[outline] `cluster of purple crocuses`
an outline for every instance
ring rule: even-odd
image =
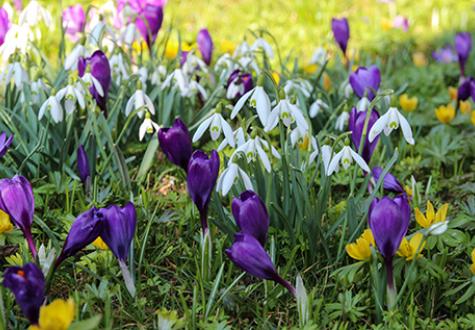
[[[36,324],[38,320],[39,310],[45,299],[47,283],[45,277],[50,281],[54,272],[65,259],[74,255],[100,237],[107,245],[118,260],[121,269],[128,289],[131,294],[135,295],[135,288],[126,264],[131,244],[134,236],[136,223],[136,211],[134,205],[130,202],[122,207],[115,205],[111,205],[105,208],[99,208],[93,207],[79,215],[73,223],[70,229],[60,254],[51,269],[49,274],[43,274],[41,270],[36,263],[29,263],[21,267],[10,267],[5,271],[3,285],[11,290],[15,296],[16,301],[31,324]],[[11,179],[5,178],[0,180],[0,209],[8,215],[13,224],[21,230],[29,246],[33,259],[37,260],[37,250],[33,238],[31,230],[34,218],[35,203],[32,187],[29,181],[24,176],[15,176]]]

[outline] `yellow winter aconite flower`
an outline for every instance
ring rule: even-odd
[[[474,126],[475,124],[475,111],[472,111],[471,117],[471,121]]]
[[[408,197],[412,198],[413,194],[413,191],[411,187],[407,185],[405,185],[404,188],[405,191],[408,196]]]
[[[381,27],[383,31],[387,31],[391,30],[393,26],[393,22],[390,20],[386,18],[383,18],[381,21]]]
[[[304,72],[308,74],[312,74],[316,72],[318,68],[318,66],[319,65],[311,63],[313,64],[308,64],[303,67]]]
[[[222,41],[220,46],[221,50],[223,53],[227,53],[232,54],[234,51],[236,47],[236,45],[231,41],[226,39]]]
[[[178,54],[180,49],[180,45],[177,40],[171,40],[173,41],[168,41],[165,49],[165,53],[164,54],[167,59],[175,59]],[[181,45],[182,51],[189,51],[192,49],[192,45],[189,44],[185,42],[182,42]]]
[[[451,100],[457,100],[458,91],[457,88],[453,87],[448,87],[449,97],[450,95]]]
[[[101,237],[98,237],[92,244],[97,248],[101,250],[107,250],[109,249],[107,245],[102,239]]]
[[[280,76],[278,72],[274,71],[273,70],[272,75],[273,79],[276,85],[278,86],[280,82]]]
[[[399,102],[402,109],[407,112],[411,112],[415,110],[417,107],[418,101],[417,97],[410,97],[406,94],[402,94],[399,98]]]
[[[472,263],[470,268],[472,273],[475,275],[475,247],[472,251],[471,255]]]
[[[326,72],[324,73],[323,74],[323,87],[325,91],[329,92],[332,86],[332,83],[330,78],[328,74]]]
[[[1,210],[0,211],[0,234],[13,230],[13,226],[8,215],[8,214]]]
[[[422,52],[416,52],[412,54],[413,64],[414,62],[415,66],[420,67],[426,66],[428,62],[426,57],[424,53]]]
[[[71,324],[74,318],[75,312],[75,307],[74,303],[72,299],[65,300],[59,299],[53,300],[53,302],[46,306],[42,306],[40,310],[39,320],[38,325],[30,326],[29,330],[67,330]]]
[[[354,243],[350,243],[345,246],[346,251],[350,257],[356,260],[369,260],[371,256],[371,246],[376,246],[372,233],[370,229],[366,229],[358,239]]]
[[[428,228],[435,223],[445,221],[447,214],[449,205],[450,204],[446,203],[441,206],[437,212],[435,212],[433,205],[430,201],[427,201],[426,213],[425,215],[421,212],[419,208],[415,208],[415,217],[417,222],[420,226],[424,228]]]
[[[455,108],[450,104],[446,104],[448,105],[443,105],[438,107],[435,111],[436,116],[438,120],[442,123],[447,124],[451,122],[454,118],[456,113]]]
[[[408,240],[404,237],[399,248],[397,252],[398,255],[406,258],[407,262],[415,258],[417,252],[417,256],[419,256],[423,250],[425,245],[425,240],[423,243],[424,235],[420,232],[416,233]]]
[[[460,101],[459,104],[460,111],[464,114],[466,114],[466,115],[471,113],[472,109],[470,101],[466,100],[468,101]]]

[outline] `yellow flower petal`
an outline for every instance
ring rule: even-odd
[[[280,76],[278,72],[274,71],[273,70],[272,75],[273,79],[276,85],[278,86],[280,82]]]
[[[430,227],[431,224],[420,210],[419,208],[415,208],[415,217],[416,221],[421,227],[426,228]]]
[[[435,113],[436,116],[439,121],[444,124],[448,124],[454,119],[456,112],[454,107],[450,104],[449,104],[445,106],[443,106],[443,105],[436,108]]]
[[[107,250],[109,249],[107,245],[102,239],[101,237],[98,237],[92,244],[97,248],[101,250]]]
[[[35,328],[30,327],[30,330],[67,330],[71,324],[74,318],[75,314],[75,307],[74,302],[71,298],[66,301],[61,299],[57,299],[53,301],[53,302],[46,306],[42,306],[40,310],[39,325]]]
[[[411,247],[408,240],[404,237],[401,242],[400,246],[397,252],[397,255],[404,257],[407,259],[408,258],[411,256]]]
[[[449,205],[450,204],[446,203],[439,208],[435,216],[435,222],[440,222],[445,221],[447,214]]]
[[[406,94],[402,94],[399,98],[399,102],[402,109],[407,112],[411,112],[415,110],[417,108],[418,100],[416,97],[410,97]]]
[[[223,53],[227,53],[232,54],[234,51],[236,47],[236,46],[232,41],[228,40],[223,40],[221,43],[221,50]]]
[[[424,240],[424,236],[422,233],[418,232],[411,237],[409,243],[411,247],[412,257],[406,260],[412,260],[416,255],[416,251],[418,257],[422,252],[425,246],[426,242],[422,240]]]
[[[376,245],[371,229],[365,229],[361,236],[361,238],[365,239],[370,245],[375,246],[377,246]]]
[[[435,213],[433,205],[430,201],[430,200],[427,201],[426,216],[427,221],[428,219],[429,224],[432,224],[434,221],[435,217]]]
[[[472,251],[471,255],[472,263],[474,263],[475,265],[475,247]]]
[[[464,114],[470,114],[472,110],[470,101],[466,100],[468,101],[460,101],[459,104],[460,111]]]
[[[448,90],[450,98],[455,101],[456,99],[457,101],[457,95],[458,91],[456,87],[449,87]]]
[[[309,64],[305,65],[303,69],[305,73],[310,74],[311,74],[315,73],[318,69],[318,65],[316,64]]]
[[[413,61],[414,64],[418,67],[422,67],[427,65],[428,61],[424,53],[422,52],[415,52],[412,57]]]
[[[472,111],[471,117],[471,121],[474,126],[475,124],[475,111]]]
[[[475,263],[471,265],[470,269],[473,275],[474,274],[475,276]]]
[[[356,260],[368,260],[371,256],[371,250],[369,242],[364,239],[360,238],[358,238],[355,243],[351,243],[346,245],[345,248],[346,251],[350,257]]]
[[[10,220],[10,218],[8,214],[1,210],[0,211],[0,234],[11,231],[14,228]]]

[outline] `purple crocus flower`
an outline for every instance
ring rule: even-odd
[[[410,207],[406,195],[402,194],[392,199],[386,196],[380,199],[375,198],[371,204],[369,209],[368,218],[369,226],[373,234],[377,246],[385,261],[387,276],[388,301],[391,308],[394,304],[396,295],[393,276],[393,267],[392,263],[393,257],[396,253],[400,245],[402,240],[406,234],[410,220]]]
[[[78,73],[81,78],[84,74],[89,64],[91,74],[94,78],[98,80],[103,90],[103,95],[101,96],[93,85],[89,89],[91,94],[94,98],[99,108],[103,111],[105,116],[107,116],[107,99],[111,81],[111,70],[110,65],[108,59],[104,53],[100,50],[96,50],[91,57],[87,58],[80,58],[78,62]]]
[[[0,133],[0,158],[4,157],[6,153],[11,145],[13,141],[13,137],[15,137],[12,135],[7,138],[7,136],[5,132],[1,132],[3,133]]]
[[[457,60],[457,56],[452,46],[451,45],[447,45],[437,50],[432,53],[433,58],[438,62],[448,64],[456,61]]]
[[[192,153],[192,143],[187,126],[183,122],[180,118],[176,118],[171,128],[161,128],[158,133],[158,139],[163,152],[172,163],[181,167],[186,171],[188,170],[188,163]]]
[[[457,97],[458,101],[462,100],[463,101],[467,100],[470,97],[470,95],[475,102],[475,79],[472,77],[467,77],[462,80],[462,81],[459,86],[457,92]]]
[[[224,252],[235,265],[244,271],[252,275],[261,279],[272,280],[284,286],[292,295],[296,295],[295,288],[290,283],[279,276],[271,260],[271,259],[258,240],[251,235],[243,233],[236,233],[233,245]]]
[[[77,166],[80,178],[83,183],[84,184],[88,184],[87,183],[90,179],[90,171],[89,160],[86,152],[83,145],[82,144],[78,147],[77,152]]]
[[[407,32],[409,29],[409,22],[407,18],[403,16],[399,15],[400,16],[396,16],[393,21],[393,27],[396,28],[403,30],[405,32]]]
[[[31,185],[29,181],[25,177],[16,175],[11,179],[8,178],[0,179],[0,209],[9,215],[10,219],[22,232],[28,244],[33,257],[36,258],[37,253],[31,232],[31,226],[33,221],[34,209],[34,197]]]
[[[349,130],[352,132],[351,137],[352,142],[354,146],[355,150],[359,150],[360,145],[364,127],[366,116],[366,111],[359,111],[354,107],[350,113],[349,122]],[[368,134],[366,134],[365,141],[363,145],[362,154],[363,158],[368,164],[377,145],[379,140],[379,136],[375,138],[372,142],[369,143]],[[368,133],[374,124],[379,118],[379,113],[374,108],[371,112],[366,133],[367,132]]]
[[[226,95],[227,99],[234,100],[240,99],[242,96],[253,88],[253,84],[252,75],[249,73],[242,72],[237,69],[232,72],[228,79],[226,89],[227,87],[227,91]]]
[[[63,22],[63,27],[66,32],[74,42],[78,40],[78,34],[84,32],[86,20],[85,12],[80,4],[75,4],[77,5],[70,6],[65,9],[62,16]]]
[[[28,263],[21,267],[11,267],[7,268],[4,274],[3,286],[11,290],[15,297],[16,302],[20,307],[24,315],[32,325],[38,323],[40,308],[45,299],[45,279],[41,270],[33,263]]]
[[[136,25],[139,31],[146,42],[150,50],[152,45],[155,42],[157,35],[161,27],[163,20],[163,6],[151,3],[147,3],[143,8],[138,14],[136,21]]]
[[[4,41],[5,41],[5,37],[10,27],[10,22],[7,11],[2,7],[0,7],[0,46],[3,45]]]
[[[187,175],[187,185],[189,194],[194,203],[197,207],[200,213],[200,217],[203,233],[206,233],[208,229],[207,218],[207,211],[212,191],[216,183],[219,171],[220,161],[219,156],[216,150],[212,151],[209,158],[207,154],[200,150],[196,150],[192,155],[189,161]]]
[[[55,264],[56,268],[67,258],[74,255],[91,243],[101,235],[104,225],[104,215],[102,211],[94,207],[80,214],[73,223],[70,229],[63,247],[62,251]]]
[[[350,37],[350,31],[348,22],[347,18],[343,18],[339,19],[336,18],[332,18],[331,25],[332,30],[335,40],[341,49],[346,58],[346,53],[348,41]]]
[[[458,33],[455,37],[455,48],[457,52],[461,71],[461,76],[465,76],[465,65],[468,58],[470,54],[472,46],[472,42],[471,35],[469,32],[460,32],[462,33]]]
[[[199,31],[197,38],[197,41],[198,47],[204,61],[207,65],[210,65],[212,59],[212,55],[214,46],[213,41],[209,32],[207,29],[204,28]]]
[[[254,237],[264,246],[266,242],[269,225],[269,216],[265,205],[259,196],[254,192],[249,190],[242,193],[239,197],[235,197],[232,202],[232,212],[237,225],[239,228],[241,233],[250,235]]]
[[[374,99],[379,88],[381,82],[381,78],[380,71],[377,66],[373,65],[367,68],[365,67],[360,67],[354,72],[350,74],[349,81],[353,90],[358,97],[361,98],[366,95],[366,96],[370,101]]]
[[[403,186],[402,188],[402,184],[398,181],[396,177],[389,172],[384,176],[383,183],[383,187],[385,190],[400,194],[405,192]],[[382,174],[383,170],[381,167],[374,167],[372,170],[372,174],[375,181],[377,182]]]
[[[14,6],[17,12],[18,10],[18,12],[22,11],[23,7],[23,5],[22,0],[13,0]]]

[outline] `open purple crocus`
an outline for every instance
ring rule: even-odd
[[[354,107],[350,113],[348,125],[351,132],[351,139],[354,146],[355,150],[359,150],[360,145],[363,133],[366,116],[366,111],[359,111]],[[379,140],[379,136],[375,138],[372,142],[369,142],[368,133],[374,124],[379,118],[379,114],[376,109],[372,109],[369,118],[367,129],[365,136],[365,140],[363,145],[362,154],[363,158],[368,164],[377,145]]]
[[[383,188],[388,191],[400,194],[404,193],[405,191],[398,179],[392,174],[389,172],[384,176],[383,181]],[[376,182],[378,181],[380,177],[384,170],[380,167],[374,167],[372,170],[372,174],[375,181]]]
[[[360,98],[366,96],[371,102],[375,97],[377,92],[380,86],[381,80],[381,76],[380,71],[377,66],[373,65],[367,68],[365,67],[360,67],[354,72],[350,74],[349,81],[352,88],[356,95]]]

